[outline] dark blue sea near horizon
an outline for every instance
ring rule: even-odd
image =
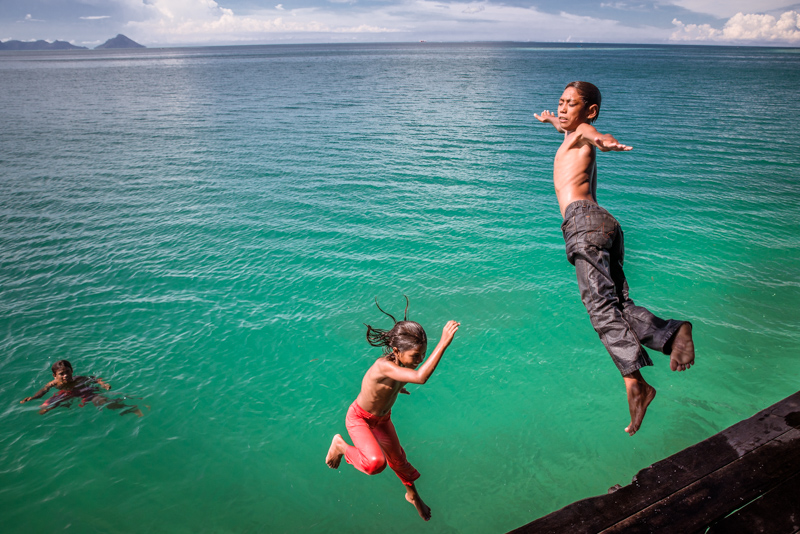
[[[629,483],[637,471],[720,431],[797,391],[800,372],[800,49],[729,47],[408,43],[0,53],[0,513],[5,533],[163,533],[505,532],[577,500]],[[619,219],[625,231],[626,269],[633,299],[660,315],[693,321],[698,363],[688,372],[674,374],[659,353],[644,375],[659,391],[638,435],[623,432],[629,420],[623,381],[593,330],[580,300],[573,267],[566,261],[552,179],[552,159],[562,137],[532,114],[554,109],[565,84],[578,78],[596,83],[604,94],[597,128],[634,147],[632,152],[599,154],[599,201]],[[458,319],[462,327],[431,380],[397,401],[392,416],[409,459],[422,474],[416,486],[434,514],[429,524],[419,519],[394,473],[366,476],[345,463],[335,471],[323,463],[332,435],[346,432],[343,420],[364,373],[381,352],[365,343],[365,325],[392,326],[373,302],[400,316],[410,298],[409,317],[423,324],[434,345],[447,319]],[[41,400],[19,404],[51,380],[50,365],[65,357],[80,375],[100,376],[113,386],[106,396],[142,410],[143,415],[76,402],[39,416]]]

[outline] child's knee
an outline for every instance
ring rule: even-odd
[[[381,473],[386,467],[386,462],[385,458],[381,457],[371,457],[373,458],[368,458],[364,467],[364,471],[369,475],[373,475]]]

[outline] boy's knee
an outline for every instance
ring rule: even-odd
[[[365,472],[369,475],[373,475],[381,473],[386,467],[386,460],[382,457],[374,457],[368,459],[364,468]]]

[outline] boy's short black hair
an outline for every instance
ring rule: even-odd
[[[599,89],[591,83],[583,81],[574,81],[566,85],[565,90],[570,87],[572,87],[576,89],[587,107],[596,104],[598,109],[597,114],[593,118],[588,121],[593,124],[599,116],[601,101],[601,95]]]
[[[66,360],[59,360],[52,365],[52,371],[54,376],[58,371],[63,369],[67,369],[71,372],[73,370],[72,366],[70,362]]]

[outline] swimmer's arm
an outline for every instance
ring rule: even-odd
[[[534,117],[538,120],[543,123],[548,123],[552,124],[559,133],[564,133],[564,131],[561,127],[558,121],[558,117],[549,110],[544,110],[541,115],[535,114],[534,112]]]
[[[585,123],[579,126],[576,131],[584,141],[595,146],[600,150],[604,152],[611,151],[630,151],[633,147],[622,144],[611,134],[602,134],[589,124]]]
[[[110,390],[111,389],[111,385],[103,381],[101,378],[97,377],[98,378],[95,378],[96,383],[98,384],[106,390]]]
[[[399,366],[387,360],[379,360],[381,363],[380,371],[387,377],[399,382],[421,384],[425,384],[435,370],[445,351],[451,342],[461,323],[451,320],[444,326],[442,337],[434,350],[422,365],[417,369],[411,369]]]
[[[45,386],[38,392],[35,395],[27,397],[19,402],[23,403],[40,398],[46,394],[55,384],[53,380]]]

